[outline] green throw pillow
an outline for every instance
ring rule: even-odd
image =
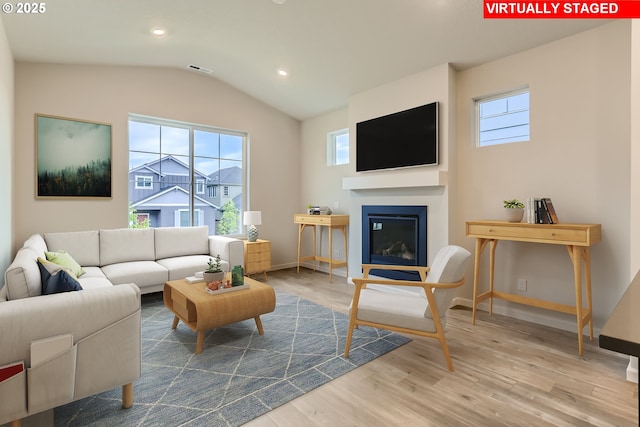
[[[54,252],[44,252],[47,260],[67,268],[71,270],[71,272],[77,277],[79,277],[86,272],[82,268],[66,251],[61,250]]]
[[[58,293],[83,290],[79,283],[68,270],[60,266],[56,269],[47,264],[51,264],[39,258],[37,262],[40,270],[42,285],[42,294],[46,295]]]

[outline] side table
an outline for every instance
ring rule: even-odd
[[[298,243],[298,253],[297,270],[299,274],[300,261],[314,260],[314,269],[315,271],[316,261],[324,262],[328,263],[329,269],[329,278],[332,283],[332,272],[333,268],[347,267],[348,254],[347,253],[347,235],[346,228],[349,223],[349,216],[333,214],[327,215],[294,214],[294,223],[299,224]],[[316,254],[316,226],[323,226],[328,228],[329,236],[329,257],[323,257]],[[311,227],[313,234],[313,255],[301,257],[301,240],[303,231],[307,227]],[[334,229],[342,231],[344,246],[344,261],[333,259],[333,242],[332,238]]]
[[[245,273],[247,275],[262,272],[266,281],[267,277],[267,273],[271,268],[271,243],[267,240],[257,239],[256,242],[250,242],[244,239],[244,251],[245,259],[244,257]]]

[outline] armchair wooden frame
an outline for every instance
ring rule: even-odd
[[[418,266],[408,266],[363,264],[363,278],[352,278],[355,286],[351,309],[348,331],[345,348],[345,357],[348,358],[354,328],[363,325],[397,332],[417,335],[438,340],[441,345],[446,362],[450,371],[454,370],[444,333],[444,328],[442,324],[433,289],[450,289],[458,287],[464,284],[464,278],[454,283],[431,283],[425,281],[430,267]],[[361,320],[357,319],[358,305],[361,291],[366,288],[367,284],[375,284],[395,286],[405,286],[420,287],[424,290],[435,328],[435,332],[430,332]],[[372,269],[403,271],[415,271],[419,273],[420,281],[381,279],[369,278],[369,274]]]

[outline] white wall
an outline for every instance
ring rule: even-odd
[[[501,218],[502,199],[551,196],[562,222],[602,223],[603,240],[591,250],[593,281],[593,312],[596,329],[602,326],[628,284],[630,260],[630,163],[630,21],[618,21],[550,44],[514,55],[459,73],[457,83],[458,111],[457,115],[458,159],[460,190],[456,195],[458,207],[451,215],[460,228],[468,220]],[[565,247],[501,241],[497,248],[496,289],[516,292],[517,278],[528,279],[528,291],[523,295],[571,305],[575,303],[571,264]],[[531,93],[531,141],[479,149],[474,147],[471,126],[472,98],[518,87],[528,83]],[[498,301],[496,311],[575,331],[576,327],[574,317]],[[470,283],[463,288],[463,295],[471,299],[472,287]],[[487,282],[487,254],[485,254],[483,280]],[[468,239],[464,243],[470,250],[473,242]]]
[[[0,211],[0,271],[5,271],[11,261],[13,254],[12,250],[13,244],[13,214],[12,205],[13,167],[12,163],[13,154],[14,114],[14,63],[2,21],[0,19],[0,204],[3,208]],[[4,284],[0,280],[0,287]]]
[[[631,281],[640,268],[640,221],[634,221],[640,212],[640,120],[631,120],[631,151],[630,208],[630,215],[632,219],[630,222],[630,268],[629,277]],[[631,43],[631,89],[630,93],[631,101],[631,117],[640,117],[640,20],[634,19],[631,24],[632,28]],[[629,365],[627,369],[627,380],[638,383],[638,357],[631,357]],[[635,327],[635,325],[630,325],[630,327]]]
[[[272,240],[272,262],[275,267],[295,259],[295,241],[297,234],[292,222],[293,214],[299,211],[299,179],[300,122],[213,78],[185,70],[161,68],[93,66],[17,63],[15,90],[15,171],[14,175],[15,203],[13,210],[15,218],[15,246],[19,244],[32,233],[38,232],[127,227],[128,192],[127,182],[128,160],[127,114],[134,113],[249,132],[250,142],[250,209],[262,211],[262,224],[259,228],[261,238]],[[37,112],[46,114],[111,123],[113,127],[113,149],[112,200],[66,200],[35,199],[34,142],[34,116]]]
[[[304,213],[307,205],[329,206],[333,213],[342,214],[349,214],[350,199],[348,191],[342,189],[342,179],[347,173],[349,165],[329,166],[327,162],[327,133],[338,130],[348,128],[348,110],[344,108],[302,122],[302,137],[300,167],[300,205],[297,213]],[[317,227],[317,254],[329,257],[328,232],[325,227]],[[334,230],[333,241],[337,259],[344,259],[342,233]],[[310,255],[312,251],[312,232],[308,229],[303,233],[302,244],[303,255]],[[334,270],[334,274],[345,276],[347,271],[343,268]],[[315,266],[321,270],[328,271],[326,263],[320,263]],[[306,265],[312,266],[311,262]]]
[[[461,72],[454,72],[446,64],[351,97],[347,108],[353,159],[356,122],[436,100],[441,101],[441,116],[443,158],[440,169],[448,171],[447,187],[350,191],[349,276],[359,276],[361,227],[360,212],[362,204],[427,204],[429,208],[429,257],[442,244],[455,243],[474,251],[474,241],[464,235],[465,221],[480,219],[502,219],[502,200],[513,197],[546,196],[553,198],[562,222],[602,223],[603,240],[592,248],[594,320],[596,330],[603,325],[628,283],[630,267],[631,181],[630,161],[631,103],[630,21],[618,21],[574,36]],[[528,291],[523,295],[569,304],[575,303],[571,263],[565,247],[501,241],[497,251],[496,288],[516,292],[517,278],[528,279]],[[474,97],[503,91],[529,83],[531,90],[531,142],[480,149],[474,148],[471,131]],[[315,129],[318,147],[312,150],[308,132],[303,132],[302,163],[321,165],[311,170],[318,176],[303,176],[302,199],[330,201],[342,196],[333,184],[341,172],[348,178],[367,174],[356,174],[353,161],[347,170],[331,171],[327,186],[322,173],[324,133],[334,128],[331,115],[304,122]],[[500,301],[494,303],[496,312],[575,331],[575,317]],[[470,264],[467,274],[467,282],[459,293],[460,301],[471,300],[473,268]],[[488,257],[485,253],[482,270],[487,273]],[[399,171],[381,173],[394,178]],[[635,160],[636,169],[640,170],[640,160]],[[631,212],[638,212],[638,201]]]
[[[355,161],[350,162],[349,176],[366,182],[371,179],[398,180],[407,187],[415,186],[415,180],[423,179],[419,175],[424,171],[431,173],[439,171],[448,171],[452,161],[449,159],[453,119],[450,114],[456,100],[452,95],[454,74],[448,63],[353,96],[349,99],[349,117],[350,133],[354,136],[350,140],[350,158],[355,159],[355,127],[358,122],[433,102],[439,101],[439,166],[359,173],[355,172]],[[430,263],[439,248],[450,242],[449,199],[449,186],[425,186],[406,188],[400,188],[350,190],[349,277],[361,277],[362,255],[361,251],[362,231],[361,210],[363,205],[428,205],[428,215],[427,256]]]

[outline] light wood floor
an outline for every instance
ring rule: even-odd
[[[436,341],[412,336],[413,341],[246,424],[251,427],[296,426],[614,426],[638,426],[638,386],[624,380],[628,359],[598,347],[596,337],[592,343],[586,337],[583,357],[577,355],[577,339],[575,334],[502,316],[481,312],[475,326],[471,326],[471,313],[468,309],[450,309],[447,327],[447,338],[455,369],[454,373],[448,372],[440,347]],[[328,274],[301,268],[300,275],[293,269],[269,272],[267,282],[272,286],[342,312],[347,313],[353,290],[344,277],[334,276],[334,283],[329,283]],[[256,280],[264,280],[262,275],[255,275]]]

